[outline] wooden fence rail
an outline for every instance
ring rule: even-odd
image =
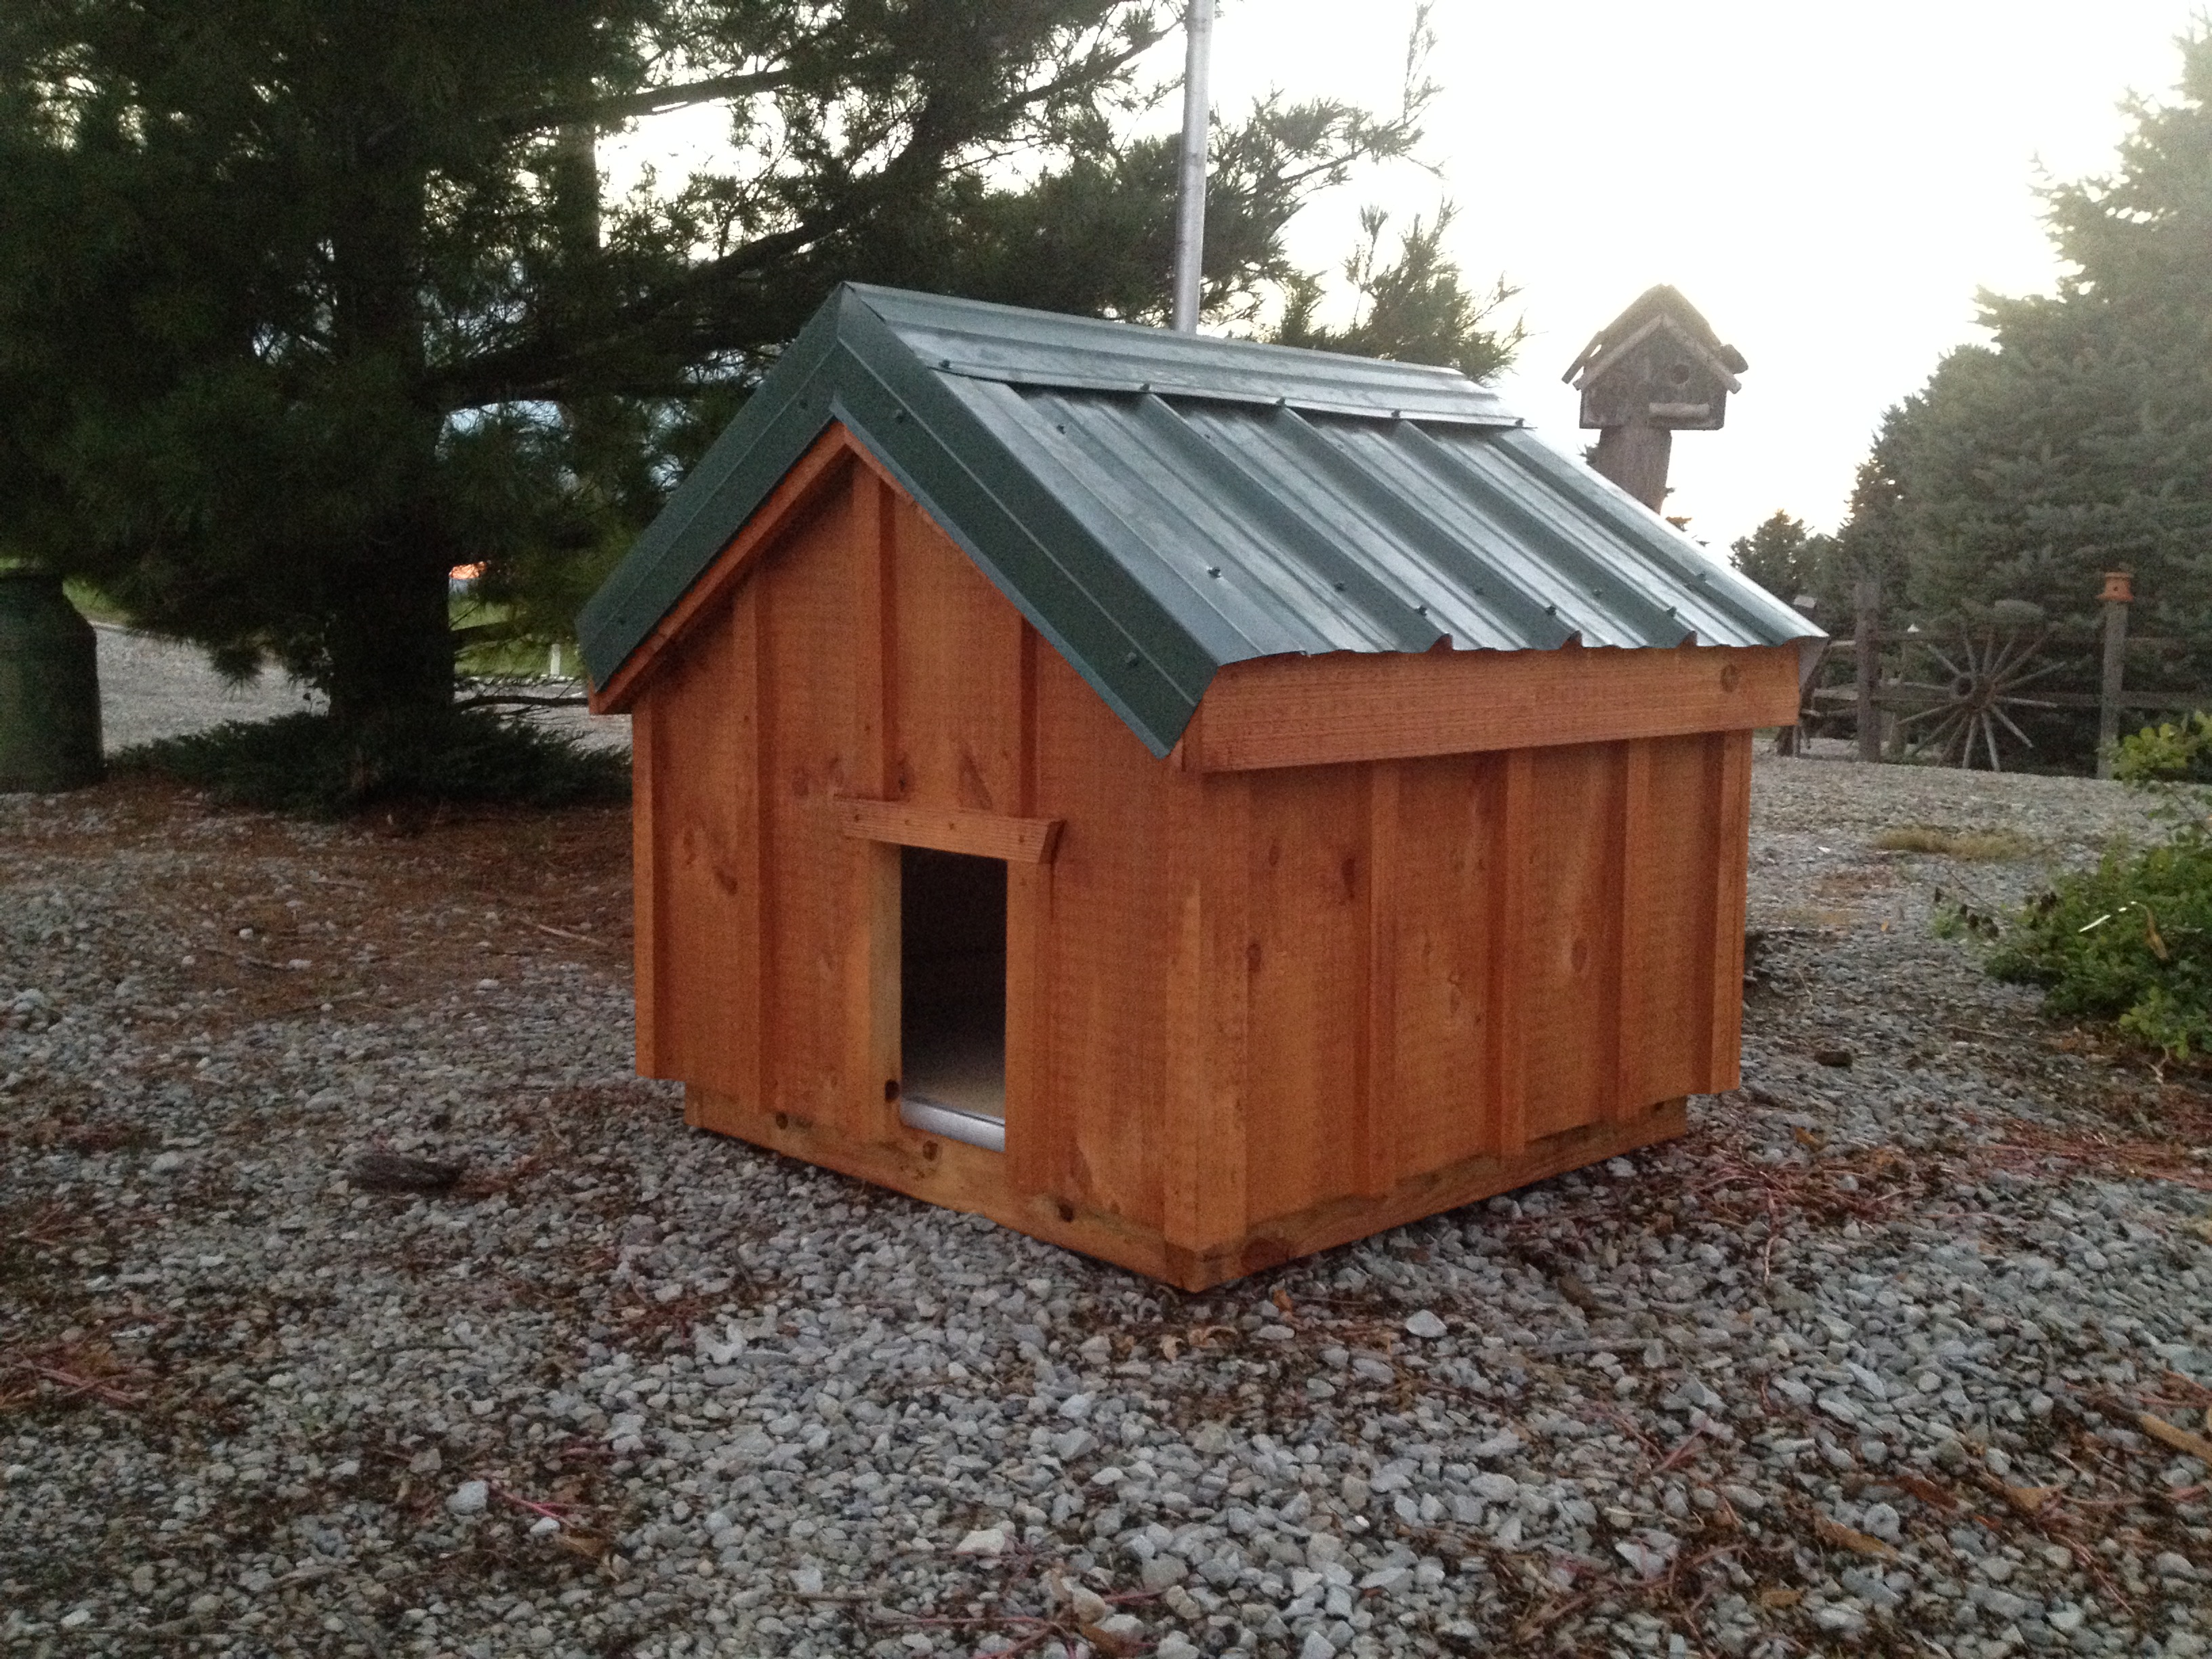
[[[2021,674],[2018,694],[1999,694],[1990,687],[1881,678],[1880,657],[1882,647],[1915,643],[1941,651],[1938,637],[1917,629],[1883,629],[1879,585],[1868,580],[1855,589],[1854,635],[1831,641],[1827,653],[1853,659],[1852,684],[1810,689],[1806,702],[1811,713],[1854,714],[1858,758],[1875,762],[1882,758],[1882,711],[1899,712],[1907,721],[1932,716],[1941,728],[1946,708],[1975,697],[1991,706],[1991,713],[1980,716],[1990,763],[1997,765],[1996,721],[2018,732],[2004,707],[2094,709],[2098,712],[2097,776],[2110,778],[2123,712],[2184,713],[2212,708],[2212,691],[2129,691],[2124,682],[2127,653],[2177,649],[2185,642],[2169,638],[2128,635],[2133,581],[2126,573],[2106,573],[2100,597],[2103,623],[2094,635],[2081,630],[2046,629],[2033,649],[2055,641],[2100,647],[2100,685],[2095,693],[2024,689],[2038,674]],[[2004,654],[2002,666],[2018,674],[2032,651]],[[1994,652],[1979,664],[1969,660],[1971,679],[1999,658]],[[1973,753],[1971,722],[1964,751]]]

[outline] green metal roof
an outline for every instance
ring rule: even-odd
[[[1158,755],[1172,749],[1217,670],[1229,662],[1288,653],[1425,651],[1448,636],[1456,648],[1553,648],[1578,635],[1584,646],[1772,645],[1815,635],[1812,625],[1591,470],[1540,443],[1486,390],[1455,371],[1209,337],[849,284],[835,291],[579,617],[583,661],[595,685],[612,677],[830,422],[842,421]]]

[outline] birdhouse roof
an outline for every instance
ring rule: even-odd
[[[1585,646],[1773,645],[1817,633],[1808,623],[1591,470],[1543,444],[1487,390],[1456,371],[1210,337],[854,284],[836,290],[580,616],[581,654],[593,685],[606,685],[831,423],[842,424],[1158,755],[1171,749],[1220,666],[1285,653],[1551,648],[1577,640]]]
[[[1704,359],[1731,392],[1741,389],[1735,377],[1749,368],[1747,361],[1735,347],[1723,343],[1698,310],[1672,286],[1662,284],[1648,289],[1620,315],[1595,335],[1561,377],[1579,391],[1603,375],[1636,346],[1663,329]]]

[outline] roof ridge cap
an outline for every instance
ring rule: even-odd
[[[1089,329],[1120,331],[1147,345],[1163,345],[1174,351],[1184,344],[1245,350],[1294,357],[1333,367],[1385,367],[1391,371],[1458,385],[1484,395],[1496,397],[1495,390],[1455,365],[1423,363],[1402,359],[1370,356],[1233,335],[1183,334],[1155,324],[1069,312],[1059,312],[952,295],[847,281],[837,285],[886,325],[896,329],[899,325],[872,301],[877,295],[908,297],[937,304],[1048,319],[1056,324]]]

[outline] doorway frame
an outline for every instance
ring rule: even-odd
[[[1036,1185],[1034,1148],[1021,1127],[1043,1095],[1049,1027],[1045,943],[1049,935],[1053,866],[1065,823],[1059,818],[1036,818],[847,797],[836,804],[839,832],[853,845],[854,879],[860,902],[848,972],[852,1078],[859,1080],[888,1140],[914,1142],[927,1158],[933,1156],[931,1132],[902,1121],[901,1100],[904,1083],[901,1024],[902,985],[902,848],[909,846],[1001,860],[1007,872],[1005,1153],[1009,1176],[1019,1185]]]

